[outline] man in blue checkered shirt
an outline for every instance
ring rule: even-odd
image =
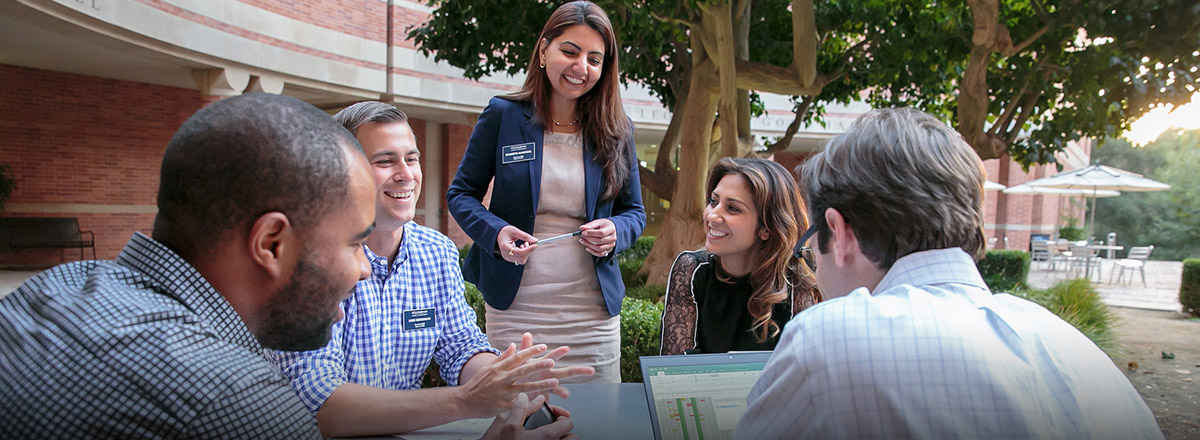
[[[152,237],[136,232],[114,261],[78,261],[57,266],[30,279],[0,301],[0,439],[114,438],[165,439],[320,439],[319,427],[276,367],[263,358],[263,349],[311,350],[327,343],[331,325],[343,315],[338,305],[351,295],[354,285],[371,273],[360,247],[372,229],[375,185],[359,144],[324,112],[295,98],[258,92],[220,100],[194,114],[178,129],[163,153]]]
[[[306,352],[268,352],[268,356],[286,373],[300,398],[316,416],[323,435],[337,437],[402,433],[464,418],[491,417],[509,409],[518,393],[554,390],[565,397],[566,391],[557,385],[560,378],[593,372],[590,367],[549,369],[550,364],[568,351],[563,346],[529,362],[497,362],[498,354],[476,324],[476,315],[466,302],[457,249],[445,235],[413,222],[422,176],[416,139],[404,113],[390,104],[371,101],[351,105],[334,117],[355,135],[364,148],[376,181],[376,226],[363,249],[372,267],[371,277],[358,283],[353,296],[341,304],[346,317],[333,327],[331,342],[322,349]],[[431,360],[438,364],[442,378],[454,387],[421,389],[422,378]],[[547,349],[525,337],[518,356],[515,345],[498,358],[521,357]],[[567,434],[571,423],[565,418],[542,429],[556,431],[555,438]]]

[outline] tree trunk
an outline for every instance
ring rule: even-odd
[[[721,133],[719,157],[738,157],[738,125],[739,115],[738,90],[736,84],[736,43],[732,10],[732,5],[727,1],[709,6],[701,5],[702,14],[700,22],[701,28],[715,36],[715,53],[709,53],[715,63],[718,76],[719,92],[718,107],[719,117],[718,121]]]
[[[971,51],[959,90],[957,113],[958,131],[983,160],[999,157],[1007,151],[1007,145],[1002,139],[985,131],[984,126],[988,116],[991,97],[987,81],[987,72],[992,53],[1011,49],[1012,41],[1007,29],[999,20],[999,0],[967,0],[975,23],[971,41]]]
[[[708,153],[719,95],[715,87],[717,76],[716,67],[710,62],[705,62],[694,67],[688,93],[688,105],[682,109],[680,130],[681,134],[679,161],[679,170],[676,176],[677,181],[668,211],[660,226],[660,231],[655,243],[641,270],[648,274],[647,284],[665,285],[672,263],[679,252],[698,248],[703,242],[703,231],[702,218],[704,206],[704,188],[709,166]]]
[[[679,252],[698,248],[703,242],[703,211],[705,204],[705,182],[713,157],[740,157],[749,154],[753,146],[753,136],[749,129],[749,89],[785,94],[819,95],[823,84],[818,84],[816,69],[817,40],[812,0],[792,0],[794,49],[793,64],[790,68],[749,62],[749,15],[752,2],[740,2],[737,8],[727,0],[709,5],[700,5],[700,20],[689,20],[691,71],[686,80],[687,105],[676,105],[674,118],[681,118],[678,170],[669,209],[660,226],[660,233],[640,272],[647,274],[647,284],[665,285],[672,263]],[[713,149],[714,132],[720,133],[721,145]],[[715,124],[718,105],[721,113],[720,127]]]

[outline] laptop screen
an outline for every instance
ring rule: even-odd
[[[732,439],[738,422],[745,411],[748,393],[756,381],[772,352],[740,352],[736,353],[675,356],[644,356],[640,358],[648,405],[656,439]]]

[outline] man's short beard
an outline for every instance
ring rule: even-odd
[[[310,262],[307,257],[297,262],[293,276],[289,283],[271,299],[267,303],[263,311],[263,318],[256,336],[262,346],[273,349],[288,351],[308,351],[323,347],[330,340],[331,328],[337,313],[330,309],[330,296],[336,295],[340,298],[343,292],[335,292],[336,284],[325,271]],[[340,303],[333,306],[340,307]]]

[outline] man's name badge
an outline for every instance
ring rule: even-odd
[[[436,310],[433,308],[420,309],[408,310],[403,312],[403,331],[410,331],[436,327],[437,323],[436,316]]]
[[[535,143],[531,142],[526,143],[510,145],[502,147],[502,164],[508,164],[533,160],[535,157]]]

